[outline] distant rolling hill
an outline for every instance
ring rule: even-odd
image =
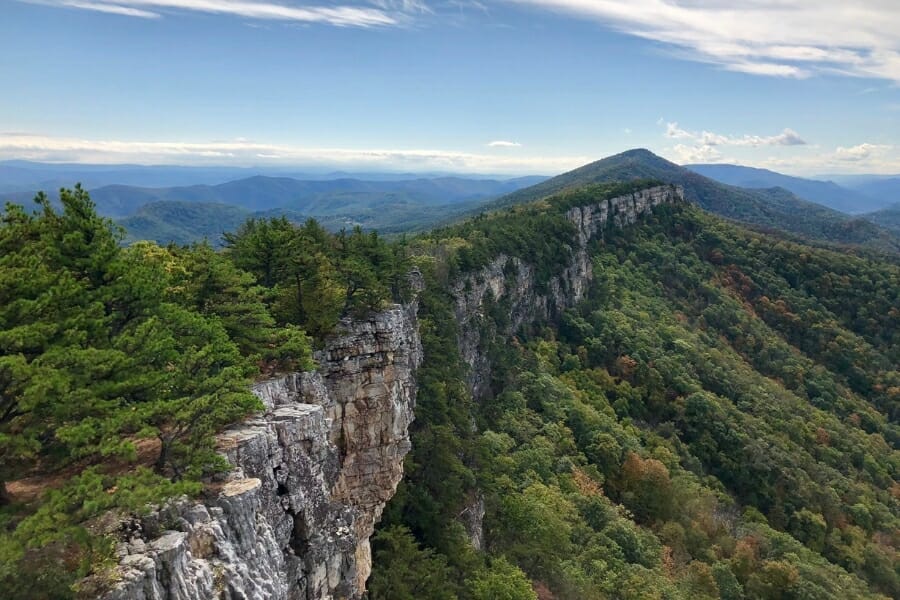
[[[325,180],[301,180],[285,177],[255,176],[214,185],[197,185],[155,188],[124,185],[109,185],[89,190],[100,214],[113,218],[127,230],[127,241],[143,239],[165,242],[187,243],[205,238],[217,244],[222,232],[232,230],[248,217],[286,215],[290,220],[301,221],[313,216],[331,231],[357,226],[392,233],[422,229],[472,210],[483,202],[543,180],[539,175],[509,179],[470,179],[463,177],[408,178],[395,180],[367,180],[348,178]],[[28,205],[36,192],[0,192],[0,199]]]
[[[772,230],[779,230],[809,239],[832,243],[857,245],[872,249],[894,253],[900,252],[900,237],[862,218],[854,218],[821,205],[803,200],[784,188],[749,189],[723,184],[668,161],[644,149],[635,149],[592,163],[500,198],[488,206],[501,207],[536,200],[557,192],[594,183],[648,179],[683,185],[687,198],[709,211],[728,218]]]
[[[424,207],[416,202],[399,202],[389,199],[364,206],[357,204],[334,208],[331,214],[312,215],[287,208],[277,208],[261,211],[250,211],[241,207],[223,203],[171,201],[152,202],[139,208],[136,214],[115,220],[126,232],[126,244],[141,240],[148,240],[163,244],[188,244],[205,239],[215,246],[222,244],[222,233],[236,230],[248,218],[285,217],[292,222],[301,223],[312,216],[325,228],[332,231],[359,226],[368,230],[377,230],[386,234],[418,231],[461,216],[480,206],[482,201],[473,201]]]
[[[61,187],[70,187],[76,182],[81,182],[85,188],[90,190],[110,185],[121,185],[154,188],[197,185],[213,185],[258,176],[283,177],[301,180],[319,180],[356,179],[368,181],[392,181],[443,178],[451,175],[444,173],[351,172],[340,171],[330,172],[317,168],[299,168],[264,166],[250,167],[108,164],[51,163],[22,160],[1,160],[0,165],[0,193],[19,192],[31,192],[35,190],[55,191]],[[509,178],[493,175],[478,176],[453,174],[464,179],[487,179],[504,180]]]
[[[766,188],[781,187],[806,200],[849,214],[859,214],[877,210],[898,200],[878,194],[868,194],[841,186],[831,181],[823,181],[790,176],[768,170],[728,164],[691,164],[684,167],[722,183],[745,188]]]
[[[900,203],[900,176],[895,177],[873,178],[872,179],[861,181],[852,185],[852,189],[867,196],[881,198],[891,204]]]
[[[263,211],[279,208],[295,210],[308,214],[327,215],[337,212],[369,207],[376,203],[388,201],[413,203],[422,206],[435,206],[493,198],[541,181],[543,177],[525,177],[507,180],[469,179],[458,177],[388,181],[373,181],[354,179],[316,180],[301,180],[284,177],[254,176],[215,185],[199,185],[155,188],[120,185],[111,185],[89,190],[100,214],[118,218],[133,215],[144,205],[162,201],[217,203],[240,207],[250,211]],[[20,202],[30,200],[34,192],[4,193],[7,198]]]
[[[892,231],[900,236],[900,202],[892,205],[873,212],[861,216],[866,219],[884,228]]]
[[[54,191],[61,187],[71,187],[74,182],[81,182],[86,188],[91,189],[113,184],[154,187],[201,184],[215,184],[259,174],[258,169],[227,167],[161,166],[130,165],[126,164],[112,165],[71,164],[63,163],[44,163],[18,160],[0,161],[0,193],[15,192],[29,192],[36,190]]]
[[[205,239],[217,246],[221,241],[222,233],[235,230],[250,216],[250,212],[242,208],[230,205],[214,203],[194,203],[163,201],[148,204],[140,208],[137,214],[116,221],[126,230],[126,242],[149,240],[164,244],[172,242],[179,244],[186,244]]]

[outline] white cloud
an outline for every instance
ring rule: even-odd
[[[395,2],[379,1],[373,8],[347,5],[309,6],[254,0],[126,0],[92,1],[70,0],[18,0],[25,2],[105,12],[138,17],[159,17],[159,13],[150,11],[188,11],[228,15],[257,20],[268,20],[326,24],[345,27],[365,27],[398,25],[406,21],[412,12],[421,12],[426,6],[417,0]]]
[[[889,145],[865,143],[863,143],[850,147],[838,147],[834,154],[835,158],[839,160],[856,162],[866,160],[876,156],[882,155],[893,148]]]
[[[547,156],[493,155],[443,150],[417,149],[360,149],[314,148],[239,140],[216,142],[179,142],[99,140],[59,137],[16,132],[0,133],[0,159],[21,159],[54,162],[164,164],[203,165],[264,165],[349,167],[391,170],[439,170],[480,173],[532,173],[549,174],[562,172],[582,165],[597,157],[575,156]]]
[[[866,173],[895,175],[900,174],[900,154],[896,146],[877,144],[864,143],[851,147],[838,147],[831,151],[795,157],[771,157],[758,161],[755,166],[801,175],[815,175],[825,173],[847,174],[858,173]]]
[[[487,144],[488,147],[497,148],[517,148],[522,146],[521,144],[513,141],[497,140],[496,141],[492,141]]]
[[[673,148],[677,157],[677,162],[683,164],[708,163],[719,162],[723,160],[720,152],[714,146],[690,146],[682,144],[678,144]]]
[[[804,153],[787,156],[773,156],[752,158],[745,156],[741,158],[722,156],[715,147],[705,146],[688,146],[680,144],[666,151],[680,164],[696,163],[722,163],[739,164],[770,169],[781,172],[803,176],[817,176],[824,173],[849,174],[853,173],[894,174],[900,173],[900,147],[885,144],[862,143],[849,147],[837,147],[832,150],[819,150],[815,147],[808,147]]]
[[[697,60],[718,64],[726,69],[759,75],[783,77],[805,77],[815,73],[835,73],[900,81],[900,11],[895,0],[704,0],[506,0],[512,2],[561,12],[598,21],[626,33],[665,44]]]
[[[693,145],[679,144],[676,149],[681,148],[678,155],[716,158],[719,154],[710,151],[717,146],[757,147],[766,146],[788,146],[807,145],[796,131],[786,128],[779,134],[770,136],[746,135],[735,137],[707,131],[695,132],[683,129],[675,122],[667,122],[665,136],[671,139],[690,141]]]
[[[83,2],[76,0],[63,0],[61,4],[68,7],[125,16],[153,19],[162,17],[158,13],[114,4],[94,2]]]

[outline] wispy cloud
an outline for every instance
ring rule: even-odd
[[[677,122],[667,122],[665,126],[665,136],[670,139],[679,140],[687,143],[678,143],[673,149],[682,163],[715,162],[725,160],[717,148],[725,146],[730,147],[795,146],[806,145],[806,141],[794,130],[787,128],[777,135],[766,136],[752,135],[732,136],[706,131],[691,131],[681,128]]]
[[[506,0],[515,3],[538,7],[598,21],[623,32],[665,44],[696,60],[714,63],[729,70],[767,76],[788,77],[806,77],[816,73],[830,73],[877,78],[900,82],[900,14],[895,0],[793,0],[789,2],[772,0],[575,0]]]
[[[107,1],[55,0],[18,0],[31,3],[103,12],[135,17],[152,18],[160,17],[162,12],[186,11],[236,16],[256,20],[283,21],[326,24],[344,27],[368,27],[400,25],[408,20],[412,14],[427,11],[427,5],[417,0],[383,0],[372,2],[370,6],[334,5],[320,6],[253,0],[111,0]]]
[[[59,3],[68,7],[125,16],[152,19],[160,18],[161,14],[145,10],[115,4],[95,2],[83,2],[75,0],[63,0]]]
[[[723,159],[722,155],[714,146],[700,145],[693,146],[682,144],[676,144],[673,149],[676,155],[677,162],[684,164],[709,163],[722,162],[731,162]]]
[[[897,146],[886,144],[862,143],[849,147],[838,147],[833,150],[792,157],[770,157],[759,160],[755,166],[794,173],[812,175],[826,173],[868,173],[897,175],[900,171],[900,153]]]
[[[863,143],[850,147],[838,147],[833,155],[837,160],[855,162],[868,160],[876,156],[880,156],[892,149],[892,146],[884,144]]]
[[[487,146],[493,148],[517,148],[523,146],[520,143],[512,141],[498,140],[488,142]]]
[[[722,163],[739,164],[770,169],[800,175],[812,175],[824,173],[870,173],[893,174],[900,173],[900,153],[897,146],[865,142],[856,145],[845,147],[839,146],[831,150],[810,146],[801,154],[792,153],[788,156],[762,156],[754,152],[749,155],[743,153],[742,158],[725,155],[720,151],[724,146],[708,144],[677,144],[664,152],[681,164],[712,163]]]
[[[374,168],[388,170],[438,170],[485,173],[558,173],[583,165],[596,157],[578,156],[523,156],[519,153],[498,155],[431,149],[362,149],[316,148],[262,143],[241,139],[218,142],[160,142],[80,139],[21,133],[0,133],[0,159],[23,159],[55,162],[165,164],[206,165],[242,165],[326,166],[340,168]]]

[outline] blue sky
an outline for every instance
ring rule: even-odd
[[[0,158],[109,163],[322,166],[354,169],[553,174],[632,147],[646,147],[676,162],[734,162],[799,174],[868,172],[900,173],[900,8],[894,0],[510,0],[496,2],[401,0],[309,3],[297,0],[0,0]]]

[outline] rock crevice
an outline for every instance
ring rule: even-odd
[[[518,329],[529,322],[544,320],[574,305],[584,298],[593,277],[592,266],[588,251],[589,243],[609,227],[621,228],[636,223],[642,215],[651,212],[659,205],[685,202],[683,188],[679,186],[663,185],[569,209],[565,216],[576,227],[576,238],[569,262],[562,271],[543,285],[538,285],[535,267],[517,257],[501,254],[484,267],[456,281],[451,290],[455,303],[455,314],[459,327],[459,347],[462,356],[470,367],[469,382],[473,395],[477,399],[486,393],[489,383],[489,362],[483,347],[480,324],[484,316],[486,301],[497,302],[502,300],[509,311],[508,327],[501,334],[506,336],[514,334]]]
[[[117,582],[106,600],[189,600],[220,598],[307,600],[361,599],[371,567],[370,536],[402,476],[402,460],[410,448],[408,432],[415,403],[415,370],[422,358],[414,304],[407,306],[396,305],[365,320],[346,320],[317,357],[317,371],[295,373],[254,385],[253,390],[266,407],[264,412],[219,435],[219,448],[235,468],[215,498],[200,503],[182,498],[134,524],[119,548],[120,561],[114,575]]]

